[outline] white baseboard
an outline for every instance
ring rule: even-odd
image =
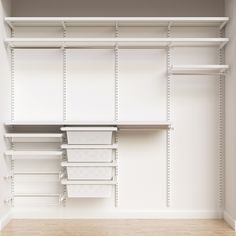
[[[233,218],[229,213],[225,211],[224,214],[224,219],[236,232],[236,220],[234,219]]]
[[[92,212],[80,211],[76,211],[65,209],[46,209],[40,208],[42,209],[36,208],[38,209],[14,209],[14,214],[13,219],[30,219],[34,218],[41,219],[223,219],[223,213],[216,211],[168,211],[170,210],[162,211],[134,211],[118,210],[102,212],[100,211]]]
[[[12,211],[10,211],[2,217],[0,219],[0,231],[2,231],[4,227],[8,224],[13,217]]]

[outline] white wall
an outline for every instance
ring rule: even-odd
[[[0,1],[0,33],[1,31],[0,38],[0,63],[1,67],[0,72],[0,109],[1,107],[0,114],[0,170],[0,229],[4,226],[7,221],[8,216],[10,208],[4,204],[4,199],[9,196],[9,183],[3,180],[3,176],[7,174],[7,164],[4,158],[3,153],[5,149],[5,144],[3,136],[4,130],[4,122],[8,119],[7,115],[9,115],[10,107],[9,98],[10,100],[9,87],[10,78],[9,59],[7,53],[6,48],[2,40],[6,37],[7,32],[3,21],[4,17],[10,14],[10,5],[11,1],[5,0]]]
[[[236,126],[235,122],[236,118],[236,108],[235,104],[236,98],[236,79],[236,65],[235,67],[236,59],[236,23],[236,1],[232,0],[226,0],[226,15],[230,17],[230,22],[227,28],[226,34],[231,40],[226,50],[226,61],[230,66],[230,70],[226,78],[226,172],[225,181],[226,185],[225,209],[225,217],[235,228],[236,216],[236,155],[236,147],[235,143],[236,137]]]
[[[112,0],[72,0],[39,0],[41,1],[33,0],[13,0],[12,16],[17,16],[104,16],[168,16],[224,16],[224,0],[149,0],[118,0],[120,1]]]

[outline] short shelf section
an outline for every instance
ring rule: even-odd
[[[13,197],[59,197],[60,195],[61,194],[47,193],[17,193],[13,195],[15,196]]]
[[[229,66],[227,65],[173,65],[170,70],[169,73],[173,74],[174,75],[221,75],[225,73],[229,68]]]
[[[40,159],[48,159],[61,157],[63,152],[61,151],[21,151],[9,150],[5,152],[6,157],[7,156],[12,156],[12,159],[32,159],[36,156]]]
[[[6,138],[9,138],[11,142],[43,142],[41,143],[48,142],[62,142],[63,134],[61,133],[7,133],[3,136]]]

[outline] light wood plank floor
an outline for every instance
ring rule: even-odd
[[[222,220],[12,220],[0,234],[2,236],[78,236],[236,236],[235,232]]]

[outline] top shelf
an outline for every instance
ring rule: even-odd
[[[6,17],[5,20],[8,25],[12,28],[17,27],[64,27],[89,26],[99,27],[106,26],[113,26],[117,25],[122,27],[149,26],[162,26],[185,27],[195,27],[218,27],[222,28],[226,25],[229,20],[229,17]]]

